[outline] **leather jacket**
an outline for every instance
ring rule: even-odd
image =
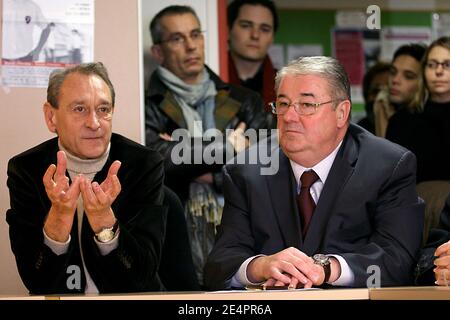
[[[221,187],[221,177],[220,170],[225,160],[221,163],[206,164],[202,156],[201,163],[190,163],[174,164],[171,158],[172,149],[180,142],[176,141],[168,141],[161,138],[160,134],[165,133],[171,136],[174,130],[181,128],[187,129],[183,114],[173,95],[159,78],[156,71],[151,76],[148,89],[145,96],[145,113],[146,145],[155,149],[160,152],[165,160],[166,184],[177,192],[181,199],[186,198],[187,186],[190,181],[203,174],[210,172],[214,173],[215,185],[220,191]],[[257,94],[247,89],[225,83],[205,65],[211,80],[215,83],[217,94],[215,99],[216,105],[214,116],[217,129],[224,134],[227,129],[235,129],[240,122],[245,122],[247,129],[268,129],[266,114],[261,97]],[[191,154],[191,159],[194,159],[194,153],[201,152],[207,146],[213,142],[209,141],[195,141],[196,138],[190,138],[191,142],[188,147]],[[222,152],[223,159],[227,158],[225,153],[230,151],[228,147],[216,152]],[[227,145],[224,137],[223,146]]]

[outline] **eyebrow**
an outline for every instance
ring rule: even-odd
[[[75,100],[68,104],[69,107],[72,106],[80,104],[82,105],[86,105],[86,102],[82,100]],[[108,99],[99,99],[99,101],[98,105],[102,105],[107,104],[112,106],[112,102],[107,100]]]
[[[312,93],[307,92],[303,93],[298,94],[302,97],[310,97],[315,98],[316,96]],[[281,94],[277,95],[277,98],[284,98],[288,97],[284,94]]]
[[[174,35],[183,35],[187,33],[184,33],[180,31],[176,31],[169,34],[171,35],[169,36]],[[199,27],[197,28],[195,28],[187,32],[188,33],[186,34],[191,34],[192,32],[201,31],[201,28]]]
[[[249,20],[244,19],[240,19],[239,18],[238,23],[244,22],[245,23],[250,23],[248,24],[263,26],[273,28],[273,26],[269,24],[266,23],[262,23],[258,24],[259,23]]]

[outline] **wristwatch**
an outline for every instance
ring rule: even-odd
[[[313,257],[314,263],[320,265],[324,268],[325,277],[323,283],[327,283],[329,280],[331,273],[331,262],[329,257],[323,254],[315,254]]]
[[[99,242],[104,243],[111,241],[114,238],[118,228],[118,221],[117,219],[115,223],[112,227],[104,228],[99,232],[94,235]]]

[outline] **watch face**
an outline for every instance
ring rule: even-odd
[[[102,230],[97,236],[98,241],[103,242],[107,242],[113,239],[114,237],[114,232],[112,230],[106,229],[104,230]]]
[[[329,257],[323,254],[317,254],[313,256],[315,263],[322,265],[330,263],[329,262]]]

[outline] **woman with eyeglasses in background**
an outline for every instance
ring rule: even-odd
[[[425,55],[423,66],[426,88],[427,99],[421,116],[426,134],[418,146],[421,153],[417,154],[418,162],[418,174],[421,173],[420,179],[427,182],[420,184],[429,188],[431,184],[436,182],[433,196],[448,195],[445,205],[436,228],[431,229],[428,238],[423,239],[427,242],[421,253],[416,269],[416,285],[430,285],[434,283],[443,286],[448,286],[450,282],[450,181],[450,37],[442,37],[431,44]],[[429,180],[445,180],[443,181],[427,181]],[[420,130],[415,135],[421,135]],[[420,186],[419,184],[417,188],[419,194]]]

